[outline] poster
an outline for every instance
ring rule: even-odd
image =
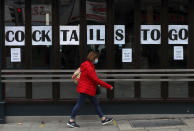
[[[32,45],[52,45],[52,26],[32,26]]]
[[[87,44],[90,45],[97,44],[97,45],[101,44],[105,44],[105,25],[87,25]]]
[[[80,37],[79,32],[79,26],[60,26],[60,45],[79,45],[79,35]]]
[[[183,60],[184,59],[183,46],[174,46],[174,60]]]
[[[122,49],[122,62],[132,62],[132,49],[130,48],[124,48],[126,49]]]
[[[141,44],[161,44],[161,25],[141,25],[141,31],[140,36],[141,40]]]
[[[168,30],[169,34],[168,43],[171,44],[188,44],[188,40],[189,34],[188,29],[188,25],[168,25]]]
[[[118,45],[122,44],[125,44],[125,25],[114,25],[114,44],[120,44]]]
[[[25,27],[23,26],[5,26],[5,46],[24,46],[25,44]]]
[[[19,48],[11,48],[11,62],[21,62],[21,49]]]

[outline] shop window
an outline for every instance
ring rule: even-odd
[[[134,9],[135,9],[133,0],[115,0],[114,5],[114,25],[121,25],[121,28],[125,32],[123,36],[124,37],[124,41],[114,41],[114,45],[115,51],[114,56],[115,54],[115,63],[114,67],[117,69],[131,69],[135,68],[132,64],[133,60],[130,62],[124,62],[122,58],[122,51],[125,49],[132,49],[134,46]],[[115,92],[114,94],[116,99],[122,99],[133,98],[134,96],[134,82],[130,82],[114,82]],[[132,50],[132,54],[136,51]],[[119,40],[120,39],[122,38],[117,36]],[[124,26],[124,30],[122,27],[122,26]]]
[[[78,0],[59,0],[59,13],[60,29],[65,28],[67,28],[63,26],[70,26],[68,32],[60,32],[60,35],[65,35],[71,36],[71,34],[70,34],[73,28],[73,27],[77,28],[81,27],[79,26],[80,22],[80,1]],[[79,49],[79,45],[72,42],[70,41],[74,41],[74,39],[70,40],[70,37],[67,37],[68,41],[67,39],[68,42],[64,43],[64,42],[61,38],[60,41],[60,49],[61,65],[61,69],[74,69],[78,67],[80,62],[79,60],[80,56]],[[80,29],[79,28],[77,33],[75,34],[78,39],[79,37],[79,33]]]
[[[2,68],[5,69],[24,69],[25,65],[24,66],[24,61],[25,57],[24,52],[25,41],[21,41],[22,45],[17,44],[17,43],[16,39],[20,41],[21,40],[20,38],[18,39],[14,37],[16,33],[19,29],[24,30],[25,26],[25,1],[23,0],[5,0],[4,11],[4,20],[6,36],[5,41],[5,47],[3,53],[4,53],[3,56],[4,63]],[[6,83],[4,84],[5,88],[5,97],[8,98],[24,98],[25,96],[25,83]],[[21,36],[21,32],[17,34]],[[9,79],[10,80],[12,78],[6,78],[7,80]],[[11,31],[11,33],[8,33],[8,31]]]
[[[177,40],[177,43],[171,44],[169,41],[168,46],[168,54],[169,58],[168,63],[169,68],[178,69],[182,68],[183,69],[189,68],[188,67],[188,54],[189,56],[188,49],[188,44],[193,44],[188,42],[189,38],[188,38],[183,41],[179,41],[181,40],[178,35],[176,42]],[[175,26],[177,29],[177,33],[175,32],[171,33],[174,35],[172,36],[176,36],[179,32],[177,24],[178,25],[180,25],[179,28],[182,26],[184,29],[186,25],[188,28],[188,7],[189,3],[188,0],[175,0],[173,1],[168,1],[168,21],[169,25],[175,25]],[[188,90],[189,82],[175,82],[171,81],[173,82],[169,82],[169,97],[174,98],[184,98],[188,97]],[[182,58],[179,60],[175,60],[175,54],[176,47],[181,48],[182,48],[180,53],[181,53]],[[185,33],[187,32],[183,32],[183,37],[185,37]],[[174,39],[173,37],[170,39]]]
[[[20,40],[20,38],[18,39],[15,37],[16,32],[20,29],[19,28],[24,30],[25,26],[25,4],[24,0],[6,0],[5,3],[5,12],[4,16],[5,20],[5,28],[6,32],[5,43],[5,48],[4,55],[5,59],[5,64],[3,68],[8,69],[20,69],[24,68],[24,49],[25,43],[26,42],[22,41],[23,44],[22,45],[16,44],[16,39],[19,40]],[[13,59],[13,56],[11,50],[13,48],[20,48],[19,51],[21,59],[18,61],[14,61],[11,59],[11,55]],[[13,32],[9,33],[8,34],[8,29],[10,32],[10,30]],[[18,33],[18,36],[22,34],[20,33]]]
[[[91,50],[96,51],[100,53],[99,61],[97,65],[95,65],[96,67],[96,69],[102,69],[107,67],[105,67],[106,63],[106,52],[105,39],[106,33],[108,33],[105,28],[106,28],[105,26],[107,23],[107,5],[106,0],[86,0],[86,14],[87,32],[87,50],[88,54]],[[98,39],[101,39],[101,41],[98,41]],[[93,38],[92,38],[89,36],[93,36]],[[96,31],[99,30],[99,32]],[[93,25],[95,26],[92,26]],[[90,31],[91,30],[93,31]]]
[[[160,32],[161,30],[161,0],[147,1],[149,0],[141,0],[140,7],[140,21],[141,25],[140,28],[141,32],[144,25],[145,29],[146,27],[151,28],[155,26],[160,26]],[[152,69],[161,68],[160,60],[161,42],[161,37],[160,35],[160,40],[158,45],[157,42],[153,41],[150,41],[146,43],[148,44],[144,44],[142,39],[142,35],[141,33],[140,40],[140,53],[141,51],[140,58],[140,68],[147,69]],[[139,83],[141,83],[141,97],[144,98],[160,98],[161,96],[160,86],[160,82],[143,82],[145,81]],[[151,80],[154,77],[150,77]],[[152,37],[148,35],[146,35],[149,37]]]
[[[192,44],[190,43],[188,43],[188,36],[189,35],[185,36],[186,34],[185,33],[189,34],[187,33],[189,32],[182,31],[177,29],[180,28],[182,24],[182,26],[187,26],[187,30],[188,28],[188,0],[175,0],[172,2],[173,1],[168,1],[168,22],[170,26],[173,25],[175,25],[175,29],[176,28],[177,28],[176,32],[172,32],[172,35],[175,36],[170,38],[172,39],[176,39],[177,43],[172,44],[169,42],[168,44],[169,46],[168,50],[169,58],[168,64],[169,68],[176,68],[174,69],[186,68],[188,67],[187,63],[188,49],[188,44]],[[179,46],[183,48],[181,54],[182,52],[183,58],[179,60],[175,60],[174,51],[175,53],[175,48],[173,48],[177,46]],[[182,41],[180,38],[181,37],[187,37],[186,39]],[[176,25],[180,25],[179,27],[177,26]],[[177,36],[177,38],[176,38],[176,34]]]
[[[52,20],[52,0],[32,0],[31,10],[32,20],[32,32],[34,32],[32,35],[32,37],[36,37],[35,41],[33,38],[32,43],[32,68],[39,69],[41,69],[50,68],[51,64],[51,50],[52,44],[56,44],[54,43],[52,43]],[[40,34],[44,34],[48,37],[42,38],[41,38]],[[33,31],[37,31],[36,33]],[[45,29],[45,32],[41,32],[44,31]]]
[[[146,0],[141,0],[141,16],[140,14],[141,21],[141,25],[140,30],[142,27],[142,25],[150,25],[149,29],[150,28],[154,25],[161,25],[160,21],[161,15],[161,0],[148,1]],[[153,42],[153,43],[151,42],[147,44],[143,44],[143,43],[140,39],[141,49],[140,61],[141,61],[140,67],[142,68],[146,68],[151,69],[160,68],[160,57],[159,53],[161,48],[161,40],[159,45]],[[148,37],[150,37],[149,35]],[[142,35],[141,36],[142,38]]]
[[[106,34],[108,33],[105,26],[106,26],[107,22],[107,4],[106,0],[86,0],[86,12],[87,36],[87,43],[86,41],[87,47],[87,53],[91,52],[89,51],[94,51],[99,52],[100,56],[99,57],[99,62],[95,66],[96,69],[105,69],[106,67],[107,56],[106,55],[106,46],[105,37],[107,36]],[[106,89],[102,88],[101,91],[100,98],[106,98]]]
[[[52,55],[51,57],[52,48],[53,44],[57,44],[52,42],[52,0],[32,0],[31,8],[32,22],[31,20],[32,28],[32,69],[47,69],[51,68],[51,63]],[[52,83],[50,82],[46,82],[48,83],[32,83],[32,98],[35,99],[45,99],[52,98]]]
[[[114,7],[115,5],[114,21],[114,25],[122,25],[125,27],[124,30],[125,31],[124,36],[124,42],[122,42],[114,43],[115,49],[115,67],[118,69],[128,69],[133,68],[132,64],[133,60],[130,62],[124,62],[122,59],[122,53],[123,49],[132,49],[134,46],[134,11],[134,1],[132,0],[124,0],[118,1],[120,0],[115,0]],[[134,52],[133,49],[132,52]],[[133,56],[133,53],[132,54]]]
[[[79,38],[80,26],[80,0],[59,0],[59,15],[60,31],[61,29],[60,34],[61,35],[65,36],[63,38],[67,37],[67,40],[61,39],[62,38],[60,35],[60,64],[61,62],[60,67],[62,69],[77,69],[80,65],[80,52],[79,48],[80,40],[76,42],[78,42],[79,43],[74,42]],[[76,98],[78,97],[78,93],[76,91],[76,86],[74,83],[70,82],[61,82],[60,85],[60,98],[64,99],[65,98]],[[72,35],[73,39],[70,40],[71,37],[68,37]],[[73,32],[74,29],[77,29],[76,32]],[[69,30],[67,32],[63,31],[65,30]]]
[[[137,53],[139,49],[135,48],[135,38],[142,39],[138,37],[140,36],[134,36],[134,32],[134,27],[136,23],[134,23],[135,19],[135,8],[139,8],[134,6],[139,4],[140,9],[140,14],[136,13],[137,17],[141,18],[140,19],[140,26],[143,25],[159,25],[160,21],[161,1],[159,0],[152,1],[142,0],[138,3],[136,2],[138,1],[128,0],[115,0],[114,23],[114,25],[124,25],[125,29],[124,28],[125,34],[125,41],[120,43],[115,41],[115,66],[118,69],[137,69],[137,67],[133,63],[136,61],[132,58],[135,58],[135,55],[140,56],[139,61],[140,65],[140,68],[147,69],[152,69],[159,68],[160,66],[159,59],[159,55],[160,45],[155,45],[151,43],[144,45],[140,42],[140,53],[142,54],[135,54]],[[141,88],[141,97],[144,98],[159,98],[160,96],[160,82],[140,82]],[[118,86],[116,87],[115,96],[117,98],[130,98],[134,97],[134,82],[125,82],[119,83],[119,82],[114,85]],[[129,55],[131,49],[132,56],[128,57],[128,61],[127,62],[123,52],[127,49],[130,49],[128,51]],[[150,89],[150,85],[155,85],[151,87]]]

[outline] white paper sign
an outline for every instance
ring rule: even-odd
[[[141,31],[140,36],[141,40],[141,44],[161,44],[161,25],[141,25]]]
[[[105,44],[105,25],[88,25],[87,28],[87,44]]]
[[[114,44],[125,44],[125,25],[114,25]]]
[[[25,30],[24,26],[5,26],[5,46],[24,46],[25,44]]]
[[[126,49],[122,49],[122,62],[132,62],[132,49],[130,48],[124,48]]]
[[[60,45],[79,45],[79,26],[60,26]]]
[[[188,44],[188,39],[189,35],[188,30],[188,25],[168,25],[169,38],[168,41],[169,44]]]
[[[174,46],[174,60],[183,60],[184,59],[183,50],[183,46]]]
[[[11,62],[21,62],[21,52],[20,48],[11,48]]]
[[[32,26],[32,45],[52,45],[52,26]]]

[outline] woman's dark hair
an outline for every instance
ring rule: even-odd
[[[92,62],[97,58],[99,57],[99,53],[95,51],[91,51],[91,53],[90,51],[87,57],[87,60],[91,62]]]

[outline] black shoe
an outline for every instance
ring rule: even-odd
[[[102,125],[105,125],[113,121],[113,118],[107,118],[106,116],[105,120],[102,120]]]
[[[75,123],[77,122],[72,122],[68,121],[67,126],[71,127],[72,128],[78,128],[81,127],[77,124]]]

